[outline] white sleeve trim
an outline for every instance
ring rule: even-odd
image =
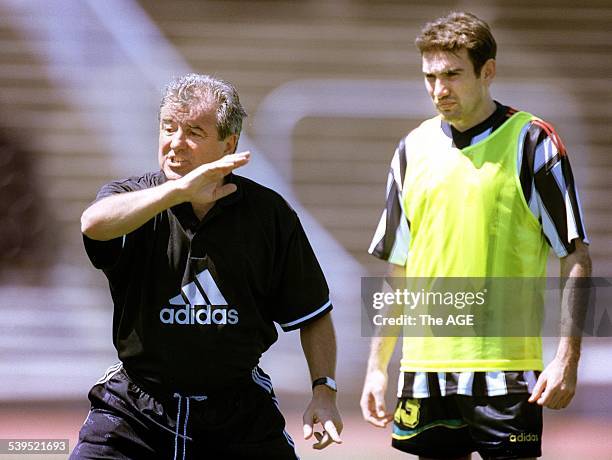
[[[396,232],[395,241],[387,262],[398,265],[406,265],[408,258],[409,249],[411,236],[409,226],[404,214],[402,216],[398,228]]]
[[[376,247],[381,241],[384,238],[386,229],[386,221],[387,211],[385,207],[376,229],[375,233],[368,250],[369,254],[373,254]]]
[[[317,315],[326,309],[331,305],[331,300],[328,300],[325,304],[313,312],[303,317],[293,321],[287,323],[281,324],[279,325],[283,328],[291,327],[295,325],[305,321]]]
[[[543,204],[539,194],[538,194],[537,198],[540,206],[542,222],[542,228],[544,233],[549,240],[553,250],[558,257],[562,258],[568,255],[568,252],[563,244],[551,217]]]

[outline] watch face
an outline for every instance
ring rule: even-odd
[[[313,383],[313,388],[318,385],[324,385],[333,390],[333,391],[337,391],[337,385],[335,381],[332,378],[328,377],[317,378]]]

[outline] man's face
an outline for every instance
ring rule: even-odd
[[[162,108],[160,114],[159,150],[158,154],[160,167],[168,179],[178,179],[203,164],[215,161],[234,151],[237,135],[231,135],[223,140],[219,140],[216,125],[216,104],[204,104],[193,108],[177,105],[169,105]]]
[[[450,123],[458,129],[463,131],[484,120],[483,115],[487,110],[491,101],[488,90],[495,73],[495,60],[489,60],[482,68],[479,77],[475,74],[473,66],[466,49],[461,49],[458,53],[453,53],[446,51],[433,51],[422,53],[422,66],[426,88],[437,110],[444,120]]]

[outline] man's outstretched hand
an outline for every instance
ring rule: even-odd
[[[227,155],[216,161],[209,163],[203,164],[176,181],[175,185],[183,201],[201,205],[214,202],[236,191],[236,186],[233,184],[223,184],[222,179],[234,170],[247,164],[250,159],[250,151]]]
[[[313,397],[303,416],[303,427],[304,439],[308,440],[314,435],[317,441],[312,447],[318,450],[323,449],[333,443],[343,443],[339,435],[343,429],[343,423],[336,405],[334,392],[322,386],[317,386],[314,391]],[[322,432],[315,431],[315,426],[318,422],[323,428]]]

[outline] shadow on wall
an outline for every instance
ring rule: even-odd
[[[34,175],[33,156],[26,146],[8,130],[0,128],[0,284],[22,284],[39,283],[53,257],[53,224],[50,220],[40,191],[44,186]]]

